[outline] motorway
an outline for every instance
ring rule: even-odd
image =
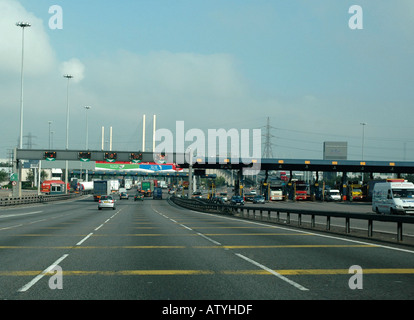
[[[15,300],[72,300],[76,299],[87,300],[247,300],[300,299],[311,300],[334,299],[392,299],[405,300],[414,298],[414,247],[382,244],[369,240],[365,241],[290,227],[196,212],[177,207],[166,200],[144,199],[146,201],[118,200],[116,210],[99,210],[90,195],[80,199],[0,210],[0,299]],[[352,266],[360,266],[362,274],[349,273]]]

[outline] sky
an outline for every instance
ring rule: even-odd
[[[414,160],[413,118],[414,82],[414,2],[410,0],[345,1],[317,0],[249,0],[86,0],[0,0],[0,125],[3,134],[0,139],[0,158],[4,158],[18,143],[20,128],[20,109],[22,30],[14,24],[19,21],[29,21],[32,26],[24,31],[24,78],[23,146],[38,149],[49,149],[49,120],[53,149],[66,149],[67,102],[69,101],[69,149],[86,149],[86,117],[88,121],[88,149],[101,150],[102,127],[105,128],[105,148],[109,149],[109,128],[112,127],[112,150],[137,151],[142,149],[143,114],[146,114],[146,150],[152,148],[153,115],[156,115],[156,129],[169,129],[174,135],[177,121],[184,121],[185,132],[198,128],[207,134],[209,129],[262,129],[262,138],[251,142],[265,144],[267,119],[269,118],[272,157],[277,158],[323,159],[323,141],[344,141],[348,143],[348,160]],[[349,8],[354,5],[360,6],[359,16]],[[359,29],[350,28],[350,23],[360,23]],[[75,77],[68,82],[63,74],[70,74]]]

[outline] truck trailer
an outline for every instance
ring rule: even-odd
[[[109,195],[112,193],[111,186],[112,188],[110,181],[108,180],[97,180],[93,181],[93,192],[94,200],[97,201],[99,200],[101,196],[105,195]]]

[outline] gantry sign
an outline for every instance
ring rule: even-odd
[[[266,159],[255,159],[215,157],[193,157],[190,162],[188,154],[180,153],[159,153],[135,151],[116,151],[54,150],[16,149],[16,160],[45,160],[52,161],[57,160],[80,161],[103,161],[112,162],[119,161],[137,163],[143,162],[170,163],[174,163],[183,168],[188,168],[191,164],[193,169],[235,169],[252,168],[260,170],[310,171],[329,172],[353,172],[411,174],[414,173],[414,162],[410,161],[382,161],[334,160],[276,159],[278,158]]]

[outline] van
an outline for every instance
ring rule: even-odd
[[[396,214],[414,214],[414,184],[401,179],[387,179],[387,182],[375,183],[372,198],[372,210],[377,213]]]
[[[335,189],[330,189],[325,191],[325,200],[328,201],[339,201],[341,200],[341,196],[339,190]]]

